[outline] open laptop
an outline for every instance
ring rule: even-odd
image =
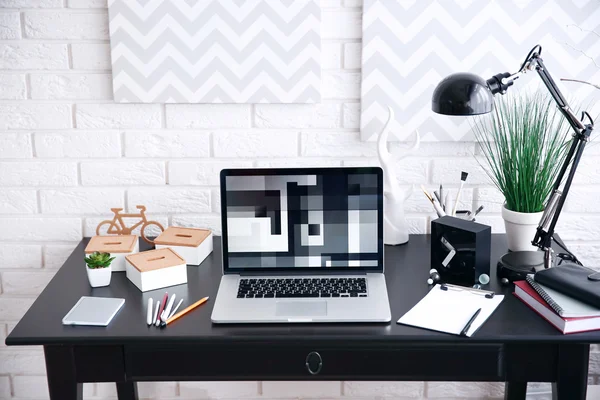
[[[389,322],[391,317],[383,265],[383,186],[382,169],[368,168],[253,169],[229,169],[221,171],[220,181],[221,193],[223,275],[211,319],[215,323],[372,322]]]

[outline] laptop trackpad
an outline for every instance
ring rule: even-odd
[[[327,301],[317,302],[312,302],[314,301],[306,302],[296,302],[291,301],[287,302],[276,302],[276,316],[327,316]]]

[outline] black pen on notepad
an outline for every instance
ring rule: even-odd
[[[481,308],[479,308],[473,315],[467,323],[463,329],[460,333],[460,336],[467,336],[467,333],[472,324],[475,320],[481,311]]]

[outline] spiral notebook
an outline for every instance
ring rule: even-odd
[[[496,295],[492,292],[451,285],[445,284],[434,286],[422,300],[397,321],[398,323],[451,334],[459,335],[478,309],[481,310],[466,333],[466,336],[471,337],[486,321],[492,314],[503,300],[504,296]]]
[[[541,284],[535,281],[532,275],[527,275],[526,281],[544,300],[558,315],[564,318],[596,317],[600,315],[600,309],[597,308],[582,302]]]

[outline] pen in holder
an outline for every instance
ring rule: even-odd
[[[440,276],[442,282],[466,286],[485,285],[489,283],[490,279],[491,237],[491,227],[471,221],[450,216],[445,216],[431,221],[431,268],[436,269]]]

